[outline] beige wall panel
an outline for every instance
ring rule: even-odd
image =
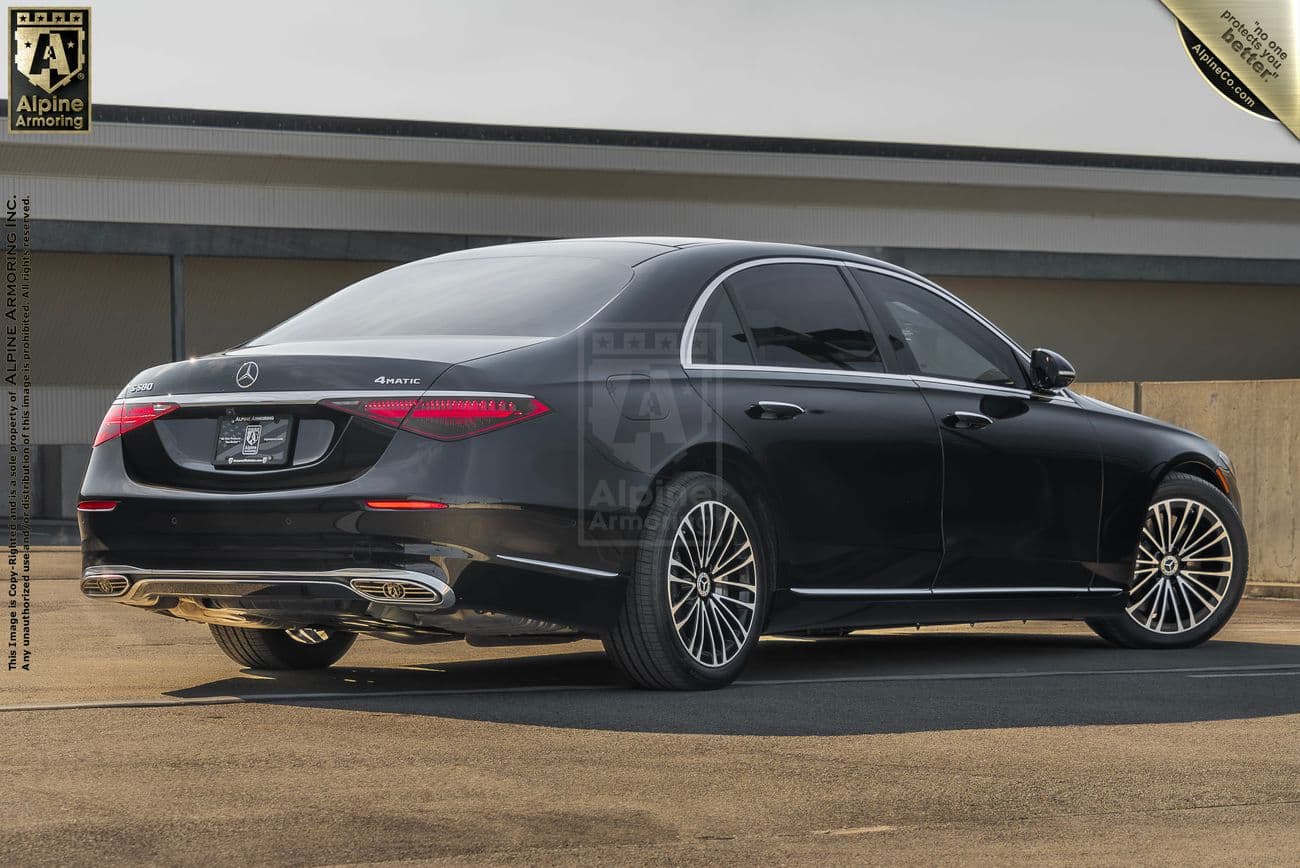
[[[138,371],[171,359],[170,338],[169,263],[167,257],[40,253],[33,256],[33,295],[32,310],[33,380],[40,386],[113,386],[119,389]]]
[[[1222,284],[938,277],[933,278],[982,312],[1028,349],[1044,345],[1069,357],[1083,381],[1144,380],[1270,379],[1300,377],[1300,286],[1238,286]]]
[[[1093,383],[1076,383],[1071,388],[1075,391],[1120,408],[1133,411],[1134,407],[1135,386],[1134,382],[1095,382]]]
[[[1143,413],[1199,432],[1217,443],[1233,460],[1240,487],[1251,550],[1251,580],[1261,582],[1296,583],[1300,577],[1300,380],[1262,382],[1143,383],[1142,391]]]

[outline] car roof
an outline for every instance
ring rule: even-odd
[[[624,237],[597,237],[531,241],[488,246],[445,254],[437,258],[480,258],[526,256],[573,256],[615,261],[631,267],[653,258],[678,250],[707,247],[719,252],[735,253],[737,259],[762,256],[825,257],[861,262],[899,271],[906,271],[895,264],[845,251],[811,245],[712,238],[664,236],[628,236]]]

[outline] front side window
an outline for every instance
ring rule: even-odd
[[[883,307],[891,342],[897,349],[906,349],[915,361],[916,372],[923,375],[992,385],[1025,388],[1026,384],[1021,366],[1006,343],[977,320],[939,295],[913,283],[874,272],[852,269],[853,274],[865,291]]]
[[[757,364],[766,366],[820,368],[879,372],[884,370],[881,354],[860,306],[837,268],[830,265],[776,263],[747,268],[729,277],[726,283],[753,338],[753,349]]]

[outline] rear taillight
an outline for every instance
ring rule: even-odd
[[[172,403],[146,402],[148,403],[135,403],[115,404],[110,407],[102,422],[95,439],[93,445],[98,446],[104,443],[151,422],[177,409],[179,405]]]
[[[466,394],[446,394],[416,398],[341,398],[322,401],[325,406],[438,440],[447,441],[458,440],[517,423],[550,412],[550,407],[532,396],[508,396]]]
[[[449,508],[446,502],[423,500],[366,500],[366,506],[371,509],[382,510],[439,510]]]

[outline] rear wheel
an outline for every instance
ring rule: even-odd
[[[1141,531],[1133,577],[1122,614],[1087,621],[1100,636],[1115,644],[1135,648],[1184,648],[1202,643],[1218,632],[1232,615],[1243,593],[1248,561],[1247,542],[1242,521],[1229,499],[1210,483],[1187,474],[1173,473],[1159,486]]]
[[[310,629],[281,630],[244,628],[219,625],[208,625],[219,648],[232,659],[248,668],[274,670],[300,670],[325,668],[341,659],[355,641],[356,633]]]
[[[636,684],[653,689],[704,689],[725,686],[738,676],[758,640],[766,613],[769,569],[768,545],[752,512],[735,488],[712,474],[693,472],[674,477],[663,489],[648,514],[633,575],[629,578],[627,596],[615,630],[603,638],[609,658]]]

